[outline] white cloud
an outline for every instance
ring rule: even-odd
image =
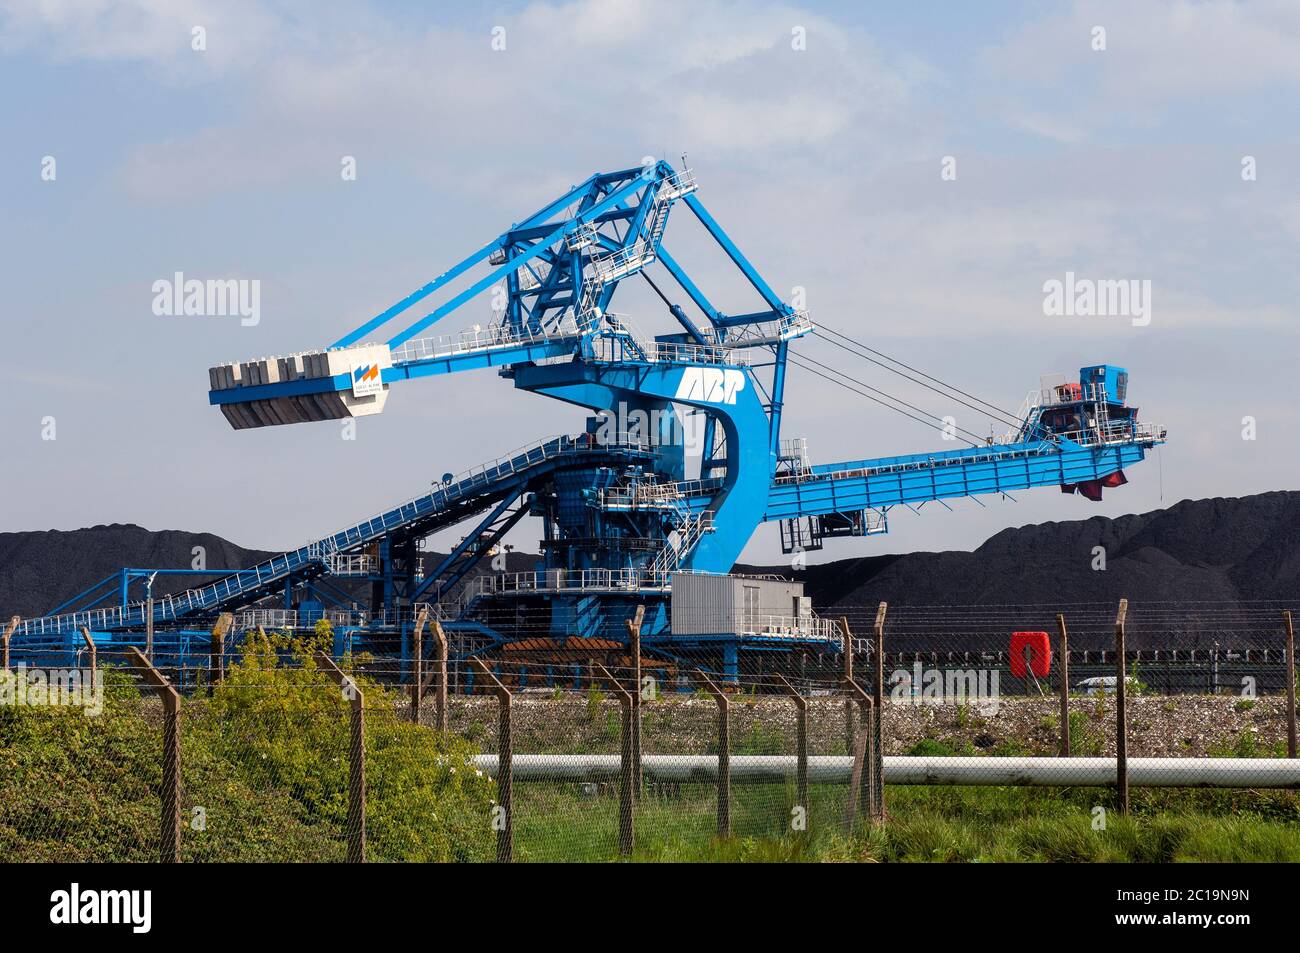
[[[1087,131],[1107,128],[1117,123],[1147,123],[1157,120],[1168,105],[1300,85],[1300,7],[1287,0],[1262,0],[1248,4],[1224,0],[1204,2],[1133,3],[1121,0],[1076,3],[1066,12],[1044,16],[1016,31],[1007,41],[984,48],[978,60],[989,78],[1006,83],[1011,91],[1004,113],[1011,123],[1058,141],[1075,142]],[[1106,50],[1093,50],[1093,28],[1105,29]]]
[[[849,36],[829,21],[780,4],[739,6],[714,0],[614,4],[584,0],[566,4],[536,3],[503,20],[507,49],[495,53],[487,17],[481,32],[443,25],[415,31],[372,17],[363,31],[318,29],[308,48],[289,30],[256,47],[256,60],[230,78],[244,83],[242,107],[218,129],[201,129],[190,136],[136,147],[127,162],[123,179],[138,196],[171,199],[278,181],[292,183],[337,154],[361,152],[414,167],[435,154],[447,173],[475,177],[486,154],[515,171],[542,166],[547,155],[605,155],[617,146],[616,165],[638,160],[642,154],[689,150],[756,162],[766,150],[789,151],[848,141],[865,145],[886,129],[915,122],[908,114],[909,76],[932,76],[911,57],[900,71],[887,65],[864,36]],[[797,25],[807,30],[807,51],[791,49],[791,29]],[[164,34],[186,19],[170,13]],[[168,47],[151,42],[148,48],[162,56]],[[83,22],[64,28],[79,36]]]
[[[740,96],[706,91],[684,92],[672,105],[676,125],[681,141],[690,143],[693,149],[727,152],[734,150],[761,149],[784,146],[802,149],[813,146],[844,131],[851,121],[851,112],[841,104],[815,95],[788,94],[758,101]]]
[[[110,61],[142,61],[187,75],[255,60],[267,50],[280,29],[279,19],[254,0],[72,0],[4,0],[0,5],[0,48],[10,52],[35,48],[56,58]],[[191,48],[194,27],[206,30],[206,50],[200,52]]]

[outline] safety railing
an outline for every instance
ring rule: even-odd
[[[778,337],[782,340],[788,340],[800,336],[813,330],[814,326],[807,310],[798,310],[791,314],[783,316],[778,323]]]
[[[325,558],[325,564],[328,572],[333,575],[340,576],[366,576],[373,575],[378,569],[378,560],[374,556],[358,554],[344,554],[334,553]]]
[[[811,464],[806,437],[798,437],[796,438],[785,438],[780,441],[778,459],[791,473],[801,473],[811,469]]]
[[[595,495],[595,500],[598,506],[605,509],[667,506],[690,497],[712,495],[722,483],[719,479],[682,481],[669,483],[642,482],[629,486],[599,488]]]
[[[631,487],[612,487],[600,488],[595,495],[595,501],[599,508],[608,509],[661,508],[675,504],[681,497],[674,484],[639,484]]]
[[[1121,420],[1107,422],[1096,427],[1084,430],[1064,432],[1050,435],[1050,438],[1058,438],[1071,441],[1085,447],[1124,445],[1136,443],[1157,443],[1165,440],[1167,431],[1163,426],[1147,422],[1134,422]]]
[[[742,619],[743,635],[773,638],[806,639],[814,639],[838,642],[842,639],[842,631],[836,621],[811,615],[801,616],[751,615]]]
[[[778,484],[801,483],[810,481],[852,479],[883,474],[966,465],[984,462],[1000,462],[1029,457],[1048,455],[1060,452],[1060,441],[1069,441],[1084,447],[1161,443],[1166,439],[1167,430],[1159,425],[1148,423],[1138,423],[1131,426],[1125,422],[1113,422],[1104,434],[1093,430],[1067,432],[1042,436],[1033,442],[1020,446],[1009,446],[997,441],[986,452],[954,457],[935,457],[870,467],[854,467],[833,471],[808,471],[776,474],[773,481]]]
[[[598,258],[590,259],[591,275],[599,286],[632,273],[654,259],[653,247],[645,238],[639,238],[632,245]]]
[[[999,443],[1008,443],[1017,441],[1025,432],[1036,412],[1043,408],[1059,405],[1067,402],[1064,389],[1065,384],[1052,384],[1029,390],[1014,416],[1019,423],[994,440]],[[1079,399],[1071,397],[1070,400]]]
[[[599,442],[590,434],[557,437],[530,446],[510,456],[469,469],[432,492],[413,499],[332,536],[279,555],[204,586],[153,601],[155,621],[170,621],[212,608],[230,598],[259,589],[314,564],[320,564],[326,556],[368,542],[419,517],[432,514],[484,486],[529,469],[553,457],[575,453],[605,453],[618,449],[649,453],[657,452],[645,439],[621,433],[615,440]],[[137,603],[125,607],[91,610],[23,621],[16,632],[23,635],[65,632],[84,626],[94,629],[118,628],[144,622],[145,604]]]
[[[323,619],[335,627],[362,627],[372,622],[371,613],[360,610],[325,609],[321,610],[251,609],[236,613],[234,621],[234,628],[240,631],[260,628],[271,631],[310,628]]]
[[[466,470],[444,482],[432,493],[423,495],[333,536],[341,549],[369,540],[425,511],[435,511],[483,486],[530,469],[549,459],[567,454],[588,452],[603,453],[618,449],[649,453],[656,452],[651,443],[643,438],[623,433],[616,435],[613,440],[598,441],[593,435],[583,433],[577,436],[563,435],[522,448],[514,453]]]
[[[751,362],[749,356],[743,352],[732,348],[715,345],[703,345],[687,343],[655,341],[647,346],[647,354],[653,362],[747,365]]]
[[[668,208],[672,202],[697,189],[694,173],[690,170],[683,170],[663,180],[655,196],[647,224],[647,237],[640,237],[631,245],[606,255],[592,258],[589,263],[594,284],[592,290],[598,290],[600,286],[632,273],[654,260],[657,242],[665,227]],[[583,290],[586,299],[588,289]]]
[[[577,336],[563,331],[552,332],[524,327],[515,328],[507,325],[497,325],[486,327],[475,327],[454,335],[445,335],[414,339],[392,350],[392,359],[395,364],[449,357],[513,346],[532,344],[566,342]]]
[[[695,174],[692,169],[683,169],[666,178],[661,184],[656,197],[659,200],[675,200],[697,190],[698,186]]]
[[[996,444],[1016,442],[1031,428],[1042,409],[1082,401],[1102,407],[1107,405],[1108,398],[1103,384],[1094,382],[1083,385],[1065,381],[1063,375],[1056,375],[1059,382],[1044,385],[1027,393],[1015,415],[1018,424],[995,439]]]
[[[670,538],[651,563],[650,570],[654,574],[666,576],[678,568],[704,535],[714,531],[713,512],[707,510],[697,514],[682,511],[679,525],[675,532],[676,540]]]
[[[772,320],[761,320],[736,326],[727,330],[726,346],[735,349],[741,349],[773,344],[799,337],[813,330],[814,326],[808,312],[804,309],[784,315]]]
[[[843,470],[825,471],[811,471],[775,475],[774,480],[777,484],[797,483],[821,480],[853,479],[877,475],[951,466],[962,466],[973,463],[1010,460],[1019,458],[1045,455],[1057,452],[1059,448],[1044,439],[1037,443],[1020,447],[997,449],[989,448],[987,452],[955,457],[929,457],[898,463],[864,467],[847,467]]]
[[[607,331],[591,339],[592,361],[608,363],[690,363],[714,365],[747,366],[750,362],[750,357],[744,350],[718,345],[702,345],[691,343],[640,340],[626,331]]]
[[[565,236],[566,245],[569,251],[577,251],[592,244],[597,240],[598,228],[596,224],[589,222],[582,222],[573,231]]]
[[[665,589],[669,583],[668,574],[632,569],[587,569],[583,570],[548,569],[528,572],[492,574],[476,577],[467,584],[459,601],[463,606],[481,596],[539,593],[556,593],[578,591],[637,591],[647,589]]]

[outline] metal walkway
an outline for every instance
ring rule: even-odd
[[[1070,441],[1035,440],[1024,443],[815,466],[801,472],[779,475],[773,480],[764,519],[771,521],[823,513],[889,506],[1076,483],[1104,476],[1142,460],[1145,452],[1161,440],[1142,434],[1096,447]]]
[[[153,619],[156,626],[208,617],[225,610],[245,606],[270,594],[287,581],[324,574],[335,555],[354,551],[398,531],[418,538],[484,511],[517,485],[580,457],[622,461],[631,455],[647,459],[655,454],[649,447],[621,444],[604,445],[584,435],[554,437],[508,456],[472,468],[434,490],[341,531],[222,578],[204,586],[153,600]],[[63,635],[85,627],[98,632],[144,627],[147,602],[135,602],[124,606],[69,612],[23,620],[14,632],[15,638]]]

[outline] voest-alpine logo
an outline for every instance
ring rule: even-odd
[[[380,370],[378,363],[368,363],[354,367],[352,371],[352,392],[354,397],[364,397],[380,393],[383,388]]]
[[[735,404],[737,394],[745,388],[745,378],[742,371],[734,369],[725,369],[706,367],[688,367],[683,371],[683,375],[675,396],[677,399],[726,404]]]

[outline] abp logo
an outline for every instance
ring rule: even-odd
[[[745,378],[743,372],[735,369],[723,369],[707,367],[688,367],[683,371],[683,375],[675,396],[682,400],[696,400],[712,403],[735,404],[737,394],[745,388]]]

